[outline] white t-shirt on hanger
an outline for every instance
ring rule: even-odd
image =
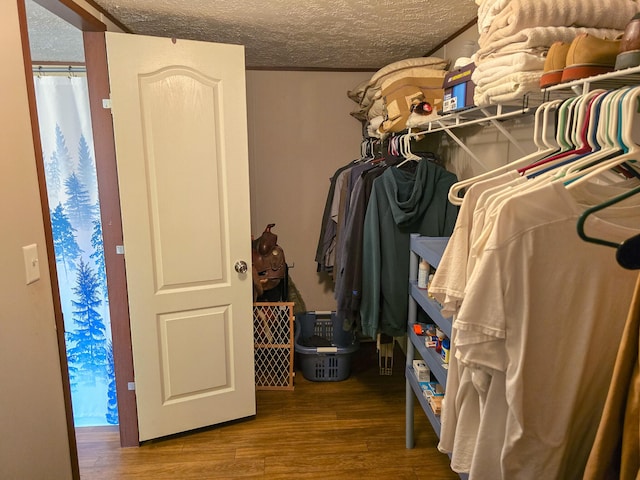
[[[455,355],[455,329],[452,329],[450,360],[449,365],[445,398],[441,416],[441,436],[438,448],[442,452],[451,454],[451,467],[454,471],[462,473],[469,472],[477,437],[477,431],[480,420],[480,408],[478,394],[472,382],[472,372],[458,365]],[[467,269],[467,258],[470,246],[470,237],[476,203],[482,192],[492,187],[503,184],[520,176],[515,170],[493,178],[477,182],[468,189],[458,215],[455,227],[428,291],[443,305],[442,314],[446,317],[455,315],[463,298],[468,274]]]
[[[491,451],[501,450],[501,471],[495,471],[495,459],[484,459],[475,454],[473,471],[484,474],[480,478],[530,479],[551,478],[580,478],[597,426],[634,284],[635,272],[623,270],[615,261],[613,249],[581,241],[576,232],[576,222],[583,210],[561,183],[549,183],[537,189],[517,194],[502,204],[483,252],[471,274],[460,310],[455,319],[457,356],[460,361],[483,368],[491,375],[488,393],[501,391],[498,382],[504,382],[505,432],[503,445],[497,435],[493,446],[483,445]],[[620,242],[638,233],[638,229],[630,229],[594,218],[588,222],[591,235]],[[490,421],[488,402],[482,420]],[[479,435],[481,442],[489,440]]]

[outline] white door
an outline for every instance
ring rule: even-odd
[[[244,47],[155,37],[106,33],[106,39],[122,218],[140,439],[146,440],[253,415],[255,408],[251,274],[235,272],[236,261],[250,262],[250,219],[244,57]]]

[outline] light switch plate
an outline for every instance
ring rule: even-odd
[[[28,285],[34,283],[40,279],[40,273],[38,253],[36,244],[32,244],[22,247],[23,253],[26,277],[26,284]]]

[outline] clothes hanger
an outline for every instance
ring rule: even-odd
[[[562,104],[563,100],[555,100],[541,104],[536,110],[534,117],[534,134],[533,139],[537,149],[535,152],[514,161],[478,175],[458,182],[451,186],[448,196],[450,203],[458,206],[462,204],[463,198],[459,196],[460,191],[469,186],[479,181],[494,177],[498,175],[531,163],[550,154],[558,149],[554,134],[555,130],[549,126],[555,122],[556,110]],[[551,131],[551,140],[549,133]]]
[[[624,145],[627,151],[623,154],[602,162],[578,179],[568,185],[566,189],[571,189],[606,171],[610,167],[624,163],[630,159],[637,160],[640,149],[638,138],[638,129],[640,125],[640,113],[636,107],[640,99],[640,87],[625,89],[625,94],[620,99],[620,109],[616,117],[621,120],[616,136]],[[590,215],[609,207],[640,193],[640,185],[629,190],[606,201],[585,210],[580,216],[577,223],[578,235],[585,241],[596,244],[616,248],[616,259],[621,266],[628,269],[640,269],[640,235],[636,235],[620,243],[613,242],[609,240],[592,237],[585,233],[585,223]]]
[[[570,189],[599,175],[625,163],[627,164],[627,168],[634,169],[627,162],[630,160],[638,161],[640,150],[640,139],[637,138],[640,130],[640,113],[635,106],[640,98],[640,87],[622,89],[621,97],[614,97],[620,100],[617,105],[621,108],[608,116],[609,122],[614,122],[618,119],[622,119],[621,123],[616,123],[616,128],[615,137],[610,137],[610,140],[620,142],[623,149],[624,153],[598,162],[594,165],[573,173],[570,177],[568,174],[565,180],[565,185]]]
[[[579,170],[589,165],[606,158],[614,154],[621,152],[621,146],[610,134],[610,129],[613,125],[610,124],[609,119],[611,116],[611,104],[615,102],[616,98],[615,91],[608,91],[599,96],[594,100],[587,139],[592,147],[593,153],[571,164],[562,172],[563,176]]]
[[[605,90],[596,90],[575,98],[575,101],[564,104],[563,111],[560,115],[559,124],[562,131],[557,134],[558,141],[563,144],[563,148],[567,148],[570,144],[574,144],[574,150],[568,151],[571,155],[555,156],[553,161],[542,164],[532,171],[536,173],[526,177],[531,179],[526,182],[513,183],[502,192],[495,195],[488,206],[487,210],[499,211],[495,206],[514,195],[529,190],[535,189],[549,181],[554,181],[564,176],[557,169],[564,169],[566,165],[576,161],[590,154],[594,147],[589,140],[589,128],[593,137],[593,125],[596,113],[594,107],[606,92]],[[568,111],[572,107],[574,122],[569,118]]]
[[[564,176],[567,170],[578,163],[584,163],[587,158],[602,150],[601,144],[596,141],[595,130],[599,124],[598,117],[601,105],[604,96],[607,92],[604,90],[594,90],[581,97],[580,104],[575,104],[577,114],[576,121],[574,121],[572,131],[566,133],[572,137],[571,141],[574,145],[574,149],[569,151],[567,155],[559,156],[552,161],[545,162],[527,172],[529,178],[535,177],[552,171],[556,179]]]
[[[556,130],[556,140],[560,147],[560,151],[550,156],[545,157],[535,162],[518,169],[519,174],[532,174],[544,169],[537,167],[551,166],[555,162],[573,154],[576,146],[571,141],[571,136],[569,133],[573,125],[574,116],[573,115],[576,104],[580,99],[580,97],[571,97],[563,102],[558,109],[558,122]]]
[[[419,161],[423,158],[412,153],[410,146],[411,136],[407,134],[406,135],[402,135],[399,141],[400,145],[400,151],[401,155],[405,157],[405,159],[395,166],[398,168],[410,161]]]
[[[608,240],[592,237],[586,234],[584,229],[587,218],[594,213],[618,203],[639,193],[640,193],[640,185],[624,193],[602,203],[586,209],[580,216],[577,223],[577,231],[581,239],[594,244],[612,247],[616,249],[616,259],[623,268],[630,269],[640,269],[640,234],[632,237],[620,243],[613,242]]]
[[[485,212],[484,226],[481,232],[476,238],[471,250],[480,251],[486,243],[492,230],[490,226],[494,224],[500,209],[500,205],[516,194],[535,189],[547,183],[551,175],[547,171],[534,177],[521,176],[501,186],[499,190],[486,199],[484,208]],[[580,111],[582,102],[587,103],[588,98],[592,96],[573,97],[563,102],[560,106],[558,116],[558,127],[555,133],[556,140],[565,150],[571,147],[576,148],[577,141],[572,139],[574,125],[581,124],[583,132],[586,128],[586,108]],[[555,169],[555,164],[567,156],[552,155],[550,159],[557,159],[553,162]],[[538,169],[550,169],[549,164],[536,162]],[[576,118],[575,122],[571,118]],[[572,108],[576,111],[571,112]]]

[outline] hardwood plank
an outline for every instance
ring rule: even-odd
[[[305,456],[306,452],[300,446],[300,442],[293,441],[285,442],[280,441],[274,444],[268,444],[260,446],[253,446],[241,447],[236,450],[236,459],[261,457],[262,459],[269,457],[279,458],[288,452],[290,456],[292,451],[294,456]],[[337,451],[347,451],[364,453],[370,451],[366,442],[355,443],[350,440],[344,439],[340,441],[321,442],[314,445],[313,450],[314,455],[329,456],[329,457]]]
[[[415,410],[415,430],[416,449],[405,449],[405,397],[404,360],[401,353],[396,353],[394,372],[392,376],[380,376],[374,345],[365,344],[355,358],[350,378],[341,382],[310,382],[297,372],[294,391],[257,391],[257,414],[254,419],[201,430],[183,435],[147,442],[138,448],[120,448],[117,429],[78,429],[81,475],[83,480],[146,480],[267,478],[272,479],[409,479],[457,479],[457,475],[449,469],[449,458],[437,451],[437,438],[419,407]]]

